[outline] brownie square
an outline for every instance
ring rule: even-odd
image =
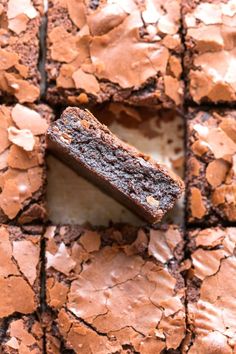
[[[40,92],[39,81],[40,83],[40,75],[38,69],[39,49],[39,32],[43,11],[43,0],[29,0],[25,1],[5,0],[1,0],[0,5],[0,97],[8,97],[22,103],[30,103],[34,102],[39,98]]]
[[[25,316],[18,318],[16,317],[9,320],[6,326],[6,328],[1,337],[0,348],[0,352],[3,354],[26,354],[30,353],[35,354],[43,354],[43,333],[42,328],[40,323],[35,316],[31,315],[29,316]]]
[[[212,225],[218,222],[236,222],[236,182],[235,177],[236,147],[236,111],[232,110],[221,109],[204,111],[190,109],[188,113],[188,137],[186,183],[187,193],[187,221],[190,223],[202,223]]]
[[[143,0],[115,1],[94,1],[78,2],[74,0],[66,1],[49,0],[47,43],[47,63],[46,68],[48,80],[47,98],[51,104],[68,104],[73,105],[102,103],[108,101],[127,103],[134,105],[143,105],[180,106],[183,98],[183,83],[181,79],[182,68],[181,61],[182,46],[180,35],[180,0],[154,1]]]
[[[188,313],[188,323],[191,331],[191,335],[186,343],[186,352],[191,354],[196,353],[208,354],[213,353],[235,353],[236,347],[236,314],[235,297],[236,291],[235,287],[236,281],[236,259],[235,255],[236,235],[236,228],[225,228],[218,227],[201,230],[196,230],[189,232],[189,237],[190,241],[188,247],[191,254],[191,266],[188,275],[187,285]]]
[[[40,247],[42,228],[40,227],[25,227],[25,229],[19,227],[4,225],[0,225],[0,311],[0,333],[3,333],[9,320],[14,318],[15,315],[20,318],[21,316],[34,314],[38,308],[40,303],[40,270],[41,266],[40,257]]]
[[[187,98],[197,103],[209,102],[216,103],[234,103],[236,99],[236,79],[235,64],[236,53],[235,42],[236,20],[236,10],[234,0],[208,0],[183,0],[183,24],[185,31],[185,43],[186,49],[184,63],[185,61],[185,74],[187,81]]]
[[[76,226],[49,227],[46,232],[46,252],[47,304],[51,312],[51,322],[49,321],[47,329],[47,354],[61,353],[65,350],[69,350],[73,353],[87,354],[132,353],[161,353],[169,349],[180,353],[179,348],[185,334],[185,288],[184,281],[180,273],[179,264],[183,257],[183,240],[181,231],[175,226],[164,226],[160,229],[136,228],[130,226],[124,226],[93,230]]]
[[[0,223],[15,222],[22,224],[45,219],[46,215],[45,206],[45,187],[46,175],[45,152],[45,133],[48,127],[49,122],[52,118],[52,111],[46,105],[32,105],[27,107],[20,104],[12,106],[0,105]]]

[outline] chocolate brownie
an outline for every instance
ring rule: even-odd
[[[236,59],[235,37],[236,25],[236,9],[234,0],[183,0],[183,23],[185,30],[185,43],[186,49],[184,63],[185,61],[185,75],[187,82],[187,98],[197,103],[209,102],[218,103],[235,103],[236,99],[236,73],[234,64]]]
[[[181,231],[175,226],[164,226],[160,229],[138,228],[124,226],[93,230],[76,226],[49,226],[45,234],[46,242],[47,305],[51,311],[51,321],[48,321],[47,334],[47,354],[54,354],[61,353],[66,350],[71,353],[88,354],[133,353],[162,353],[166,350],[173,350],[177,353],[185,334],[185,285],[179,270],[179,263],[183,257],[183,240]]]
[[[134,148],[123,142],[110,132],[108,128],[100,123],[89,111],[69,107],[63,113],[60,119],[56,121],[49,129],[47,135],[48,145],[52,152],[78,172],[92,181],[102,188],[112,196],[145,219],[152,223],[160,221],[165,213],[172,208],[175,202],[181,195],[184,187],[181,179],[167,169]]]
[[[32,316],[24,316],[20,318],[16,318],[10,319],[6,325],[6,330],[2,333],[0,345],[0,350],[1,354],[43,354],[43,333],[42,328],[39,322],[35,317],[36,316],[30,315]]]
[[[21,316],[34,314],[37,309],[38,309],[40,300],[40,278],[39,280],[41,266],[40,257],[41,227],[29,227],[24,229],[19,227],[4,225],[0,225],[0,311],[0,335],[2,336],[6,328],[8,322],[15,316],[18,318],[22,318]],[[2,344],[3,340],[0,336],[0,343]]]
[[[43,0],[29,0],[25,1],[5,0],[1,0],[0,5],[0,97],[4,97],[9,96],[12,100],[13,98],[21,103],[30,103],[34,102],[39,98],[40,92],[39,84],[40,78],[38,69],[39,49],[39,31],[43,10]]]
[[[196,223],[215,224],[218,222],[236,222],[236,182],[235,178],[236,148],[236,111],[223,109],[219,110],[201,111],[190,109],[188,116],[188,144],[186,180],[187,209],[188,219],[188,223]]]
[[[76,105],[101,103],[108,101],[127,103],[134,105],[142,105],[181,106],[183,95],[183,83],[181,79],[182,68],[181,61],[182,47],[180,35],[180,0],[168,0],[164,2],[160,0],[125,0],[103,1],[49,0],[47,44],[47,63],[46,68],[48,79],[47,97],[50,103]]]
[[[5,223],[10,221],[22,224],[45,219],[46,215],[45,206],[45,184],[46,176],[45,153],[45,133],[48,127],[49,122],[52,118],[52,112],[47,105],[32,105],[27,107],[20,104],[12,106],[0,105],[0,223]]]
[[[188,302],[188,322],[191,335],[185,346],[185,352],[193,354],[197,353],[206,354],[212,354],[235,353],[236,345],[236,313],[235,298],[236,290],[235,286],[236,282],[236,258],[235,254],[236,238],[236,228],[223,228],[217,227],[203,230],[194,230],[189,233],[190,242],[188,247],[191,254],[191,267],[189,271],[188,278],[187,294]]]

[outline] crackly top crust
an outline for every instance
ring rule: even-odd
[[[0,109],[0,208],[0,222],[5,222],[17,218],[20,223],[24,223],[39,219],[45,218],[45,210],[43,206],[43,188],[45,181],[45,163],[44,159],[45,151],[45,139],[44,135],[47,129],[52,116],[51,110],[46,105],[35,105],[28,107],[18,104],[11,106],[0,105]]]
[[[48,37],[47,41],[48,49],[48,62],[47,69],[49,85],[48,92],[48,98],[57,102],[65,102],[72,104],[103,102],[110,99],[137,104],[151,104],[181,105],[183,93],[180,77],[182,70],[180,56],[182,49],[179,31],[180,27],[180,0],[169,0],[164,2],[155,0],[136,1],[132,0],[97,1],[95,5],[94,1],[80,0],[50,0],[48,15]]]
[[[236,19],[236,11],[235,0],[221,1],[217,0],[207,1],[194,1],[184,0],[183,5],[183,22],[186,32],[185,36],[186,50],[185,65],[187,69],[187,78],[189,82],[188,88],[191,99],[198,103],[207,101],[216,103],[223,102],[235,102],[236,98],[236,81],[235,66],[236,54],[235,41]]]
[[[39,305],[39,283],[40,261],[40,242],[41,238],[37,228],[31,228],[29,232],[27,232],[18,227],[2,225],[0,227],[0,312],[0,328],[4,318],[11,316],[14,314],[30,314],[36,311]]]
[[[39,30],[43,9],[43,0],[26,0],[22,1],[6,0],[1,0],[0,7],[0,96],[7,95],[13,97],[21,103],[30,103],[34,102],[38,99],[40,94],[39,83],[40,76],[37,68],[39,55]]]
[[[73,349],[75,353],[92,353],[101,354],[114,352],[121,353],[126,346],[131,352],[152,353],[160,353],[163,349],[178,348],[185,334],[184,283],[178,269],[178,262],[183,256],[183,241],[181,233],[176,226],[165,227],[160,230],[150,229],[136,229],[127,226],[95,231],[74,226],[55,227],[48,227],[45,235],[47,242],[46,250],[47,288],[47,303],[53,311],[56,321],[52,325],[52,331],[48,336],[48,353],[59,353],[61,342],[68,349]]]
[[[235,173],[236,151],[236,111],[230,110],[219,110],[205,111],[189,110],[188,130],[188,152],[187,175],[188,220],[190,222],[200,222],[204,220],[211,223],[221,220],[234,222],[236,219],[236,192]]]
[[[188,319],[192,335],[187,350],[188,354],[213,354],[217,353],[226,354],[235,353],[236,347],[236,308],[235,304],[236,284],[236,259],[235,255],[236,235],[236,228],[222,228],[218,227],[209,229],[191,231],[189,234],[190,242],[189,247],[191,251],[191,258],[192,264],[188,276]]]
[[[43,332],[40,323],[32,316],[24,316],[17,319],[11,319],[6,330],[6,332],[2,339],[1,338],[0,349],[5,354],[29,354],[27,353],[36,354],[41,354],[43,351]]]

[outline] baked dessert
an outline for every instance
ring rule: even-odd
[[[234,0],[183,0],[183,6],[182,10],[183,16],[183,24],[185,31],[185,44],[186,48],[184,61],[185,65],[185,76],[187,83],[187,99],[199,103],[235,103],[236,97],[236,88],[235,84],[236,80],[235,66],[234,66],[236,55],[235,41],[236,19],[236,10]]]
[[[10,106],[0,105],[0,223],[15,222],[22,224],[46,219],[45,200],[45,186],[46,176],[45,153],[45,133],[52,118],[52,111],[47,105],[32,105],[27,107],[20,104]]]
[[[188,248],[191,253],[191,267],[189,271],[187,287],[188,322],[191,335],[189,339],[186,343],[185,352],[191,354],[200,353],[204,354],[217,353],[234,353],[236,346],[236,318],[235,295],[236,291],[235,287],[236,263],[235,251],[236,239],[236,228],[225,228],[218,227],[201,230],[196,229],[193,231],[189,232],[189,244]]]
[[[40,255],[40,247],[42,228],[30,226],[23,228],[6,225],[0,225],[0,311],[0,350],[1,354],[1,344],[4,348],[3,353],[19,353],[12,350],[31,345],[27,342],[27,338],[34,339],[29,335],[34,333],[36,337],[40,338],[38,326],[33,320],[35,313],[39,306],[40,302],[40,272],[41,268]],[[25,331],[29,329],[28,337],[25,338]],[[16,337],[14,340],[10,337]],[[36,350],[35,354],[40,352]],[[25,316],[29,316],[28,320]],[[15,348],[11,347],[15,344]]]
[[[48,81],[47,98],[50,103],[69,105],[94,104],[109,101],[127,103],[134,105],[149,105],[171,107],[181,106],[183,97],[183,90],[181,56],[183,49],[180,36],[180,0],[168,0],[164,2],[160,0],[144,0],[82,1],[71,0],[67,1],[49,0],[47,42],[47,59],[46,68]]]
[[[235,172],[236,150],[236,111],[224,109],[217,109],[205,111],[189,109],[187,124],[188,126],[188,136],[186,183],[187,189],[186,193],[187,197],[187,219],[189,223],[214,224],[218,222],[236,222],[236,189]]]
[[[40,95],[40,75],[38,69],[39,51],[40,53],[39,42],[39,33],[43,11],[43,0],[29,0],[25,1],[5,0],[1,0],[0,7],[0,97],[11,100],[16,100],[20,103],[31,103],[37,101]]]
[[[173,173],[153,160],[148,156],[143,154],[134,148],[126,144],[111,133],[107,127],[99,122],[89,111],[80,109],[75,107],[69,107],[63,113],[60,119],[56,120],[47,132],[48,147],[56,156],[74,169],[83,176],[89,179],[103,189],[113,197],[151,223],[155,223],[161,220],[163,216],[168,210],[172,208],[175,202],[182,194],[184,187],[182,180]]]
[[[40,323],[35,316],[32,315],[28,316],[24,316],[20,318],[14,317],[8,321],[7,325],[4,331],[0,331],[1,334],[0,339],[0,352],[3,354],[19,354],[23,353],[42,354],[43,352],[43,333],[42,328]]]
[[[136,353],[162,353],[169,350],[180,354],[179,348],[185,335],[185,284],[180,272],[179,264],[183,257],[183,240],[181,231],[175,226],[164,226],[160,229],[152,229],[146,228],[138,229],[125,225],[121,226],[93,230],[77,226],[49,226],[46,232],[46,254],[47,304],[50,310],[50,318],[47,328],[47,354],[54,354],[67,352],[83,354]]]

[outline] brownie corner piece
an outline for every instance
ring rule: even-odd
[[[20,317],[20,318],[16,316],[10,319],[6,325],[4,325],[5,329],[4,331],[0,331],[1,332],[0,339],[0,352],[3,354],[17,354],[26,353],[43,354],[43,330],[41,325],[35,315],[29,315]],[[0,326],[1,328],[1,321]]]
[[[126,353],[161,353],[166,350],[178,350],[185,335],[185,287],[179,266],[183,256],[183,239],[182,232],[175,226],[164,226],[159,229],[151,229],[147,228],[137,229],[127,225],[96,229],[90,229],[77,226],[52,226],[48,228],[45,235],[46,241],[46,252],[47,304],[51,312],[51,322],[47,329],[48,353],[58,353],[63,349],[82,354],[93,354]]]
[[[43,0],[17,1],[17,5],[14,0],[2,0],[0,4],[0,33],[1,31],[0,44],[0,97],[21,103],[32,103],[38,100],[40,95],[40,74],[38,68],[39,54],[40,50],[39,41],[39,34],[43,10]]]
[[[47,137],[49,149],[59,158],[70,166],[80,174],[96,184],[110,195],[116,199],[144,219],[151,223],[155,223],[161,220],[166,212],[171,209],[176,201],[181,195],[184,189],[184,185],[181,179],[175,174],[153,160],[148,156],[140,152],[122,141],[113,134],[110,131],[106,126],[101,124],[88,110],[84,110],[74,107],[69,107],[63,113],[60,119],[56,121],[48,130]]]
[[[187,79],[187,98],[197,103],[227,103],[233,105],[236,99],[236,89],[234,83],[236,78],[234,64],[236,53],[233,39],[236,26],[236,22],[235,18],[236,12],[232,1],[204,0],[183,0],[183,25],[185,33],[184,37],[186,49],[184,61],[185,71],[185,75]]]
[[[236,312],[235,305],[236,281],[235,273],[236,265],[235,249],[236,241],[236,227],[230,227],[228,228],[216,227],[201,230],[197,229],[189,232],[189,250],[191,253],[191,266],[187,278],[187,290],[188,322],[191,335],[189,339],[186,352],[191,354],[194,353],[234,353],[236,344],[235,334]]]
[[[181,107],[183,100],[183,89],[181,55],[183,49],[180,36],[180,0],[162,2],[138,1],[131,0],[127,3],[123,1],[98,1],[94,6],[93,2],[79,3],[74,1],[62,2],[49,0],[47,43],[47,59],[46,68],[48,80],[47,98],[49,102],[56,104],[60,103],[74,105],[102,103],[108,101],[112,101],[138,105],[173,107]],[[124,47],[127,52],[124,56]]]
[[[214,109],[205,111],[198,109],[189,109],[187,124],[188,128],[187,166],[186,177],[187,212],[188,216],[187,219],[189,223],[202,223],[212,225],[221,222],[234,223],[236,220],[236,192],[235,173],[236,139],[236,111],[228,109]]]
[[[0,223],[16,222],[19,224],[23,224],[46,219],[45,198],[46,173],[45,152],[45,134],[53,115],[51,109],[47,106],[43,104],[36,105],[34,104],[26,106],[18,103],[10,106],[6,105],[0,105]]]

